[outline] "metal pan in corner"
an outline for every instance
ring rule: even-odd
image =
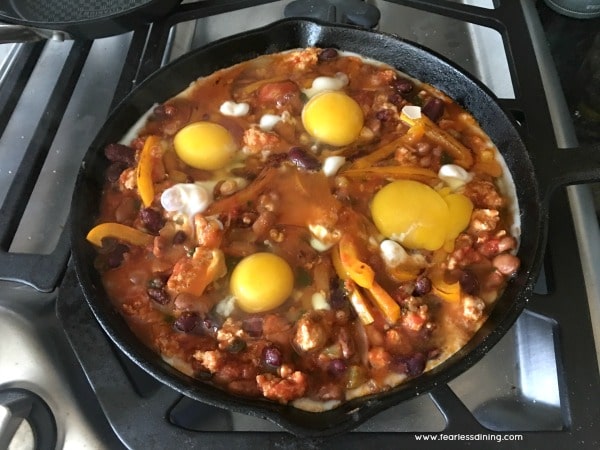
[[[117,0],[111,1],[91,0],[0,0],[0,43],[31,41],[50,38],[94,39],[123,33],[131,30],[137,26],[164,15],[174,8],[182,0]]]

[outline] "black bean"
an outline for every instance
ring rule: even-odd
[[[147,291],[148,296],[153,300],[158,303],[162,305],[166,305],[170,300],[169,294],[163,289],[149,288]]]
[[[442,117],[444,112],[445,106],[443,101],[437,98],[431,98],[422,108],[422,113],[428,117],[428,118],[434,122],[436,122]]]
[[[427,277],[422,276],[422,277],[417,278],[413,291],[412,295],[415,296],[422,296],[430,292],[432,287],[431,280]]]
[[[165,223],[165,220],[162,215],[159,211],[151,208],[144,208],[140,210],[140,218],[146,229],[152,233],[158,233]]]
[[[332,48],[326,48],[321,51],[318,57],[319,61],[328,61],[334,59],[338,57],[338,52],[336,49]]]
[[[161,276],[155,276],[149,280],[148,284],[148,288],[159,289],[160,289],[164,288],[166,284],[166,280],[165,277]]]
[[[108,253],[107,257],[106,262],[109,268],[115,268],[120,266],[124,259],[124,253],[128,252],[129,248],[123,244],[117,244],[115,248]]]
[[[262,352],[262,359],[264,363],[268,366],[273,367],[279,367],[283,364],[283,359],[281,351],[273,345],[264,348]]]
[[[254,337],[259,337],[262,335],[263,327],[263,318],[256,316],[258,317],[249,317],[243,320],[242,324],[242,328],[244,332],[246,332],[249,336]]]
[[[328,366],[328,370],[333,376],[338,377],[342,375],[346,372],[347,368],[347,366],[346,362],[342,359],[335,359],[331,360]]]
[[[118,181],[122,172],[128,167],[126,163],[120,162],[113,162],[107,169],[105,174],[106,180],[112,183]]]
[[[348,296],[346,290],[342,287],[337,287],[331,291],[329,302],[333,309],[341,309],[345,307],[348,303]]]
[[[461,287],[464,292],[470,295],[478,294],[479,290],[479,279],[471,272],[466,270],[461,273],[459,278],[459,282]]]
[[[175,320],[174,324],[174,328],[178,330],[183,332],[188,333],[192,332],[200,323],[200,318],[197,313],[185,311]]]
[[[317,171],[321,169],[321,164],[318,159],[308,153],[303,149],[299,147],[293,147],[289,150],[288,155],[290,161],[300,168],[310,171]]]
[[[222,324],[222,322],[216,317],[212,315],[204,317],[201,321],[201,326],[202,330],[205,334],[214,335],[217,333]]]
[[[239,353],[246,349],[247,345],[245,341],[242,339],[238,338],[234,338],[227,346],[226,350],[230,353],[235,354]]]
[[[182,244],[186,241],[187,237],[187,235],[184,231],[180,230],[178,230],[173,237],[173,241],[172,241],[174,245],[178,245]]]
[[[112,143],[105,146],[104,153],[107,159],[113,162],[119,162],[124,163],[128,166],[133,166],[135,162],[135,150],[132,148],[122,144]]]
[[[413,89],[414,88],[413,83],[409,80],[403,78],[399,78],[392,81],[391,84],[394,89],[395,90],[399,93],[401,94],[405,94],[410,93]]]

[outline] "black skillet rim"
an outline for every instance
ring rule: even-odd
[[[493,94],[481,83],[452,62],[424,47],[391,34],[367,31],[347,25],[336,25],[306,19],[285,19],[260,28],[225,38],[191,52],[151,75],[124,99],[107,120],[88,151],[77,179],[70,219],[72,227],[71,241],[76,272],[85,297],[100,325],[120,349],[142,368],[165,384],[189,397],[216,406],[268,419],[297,435],[312,436],[324,436],[346,431],[357,426],[373,415],[389,407],[446,383],[476,363],[508,330],[520,314],[531,294],[533,278],[539,269],[541,254],[539,242],[543,242],[543,218],[539,208],[539,195],[534,171],[515,122],[502,108]],[[193,63],[201,55],[250,37],[264,38],[281,28],[299,31],[308,41],[287,48],[321,44],[321,34],[333,33],[364,36],[367,32],[375,39],[393,42],[400,48],[434,60],[439,69],[449,70],[478,90],[480,95],[494,103],[489,106],[509,124],[508,137],[517,141],[506,144],[514,146],[508,156],[499,147],[511,169],[516,183],[524,186],[529,196],[527,203],[533,210],[524,213],[522,199],[525,194],[518,191],[522,223],[527,225],[527,247],[519,250],[519,257],[526,250],[525,264],[517,277],[510,282],[505,292],[498,301],[498,305],[480,330],[470,342],[442,365],[388,392],[346,403],[337,409],[321,413],[308,413],[265,401],[235,397],[183,375],[162,361],[150,350],[138,342],[123,321],[102,296],[102,289],[94,269],[88,263],[93,252],[85,242],[84,230],[89,230],[90,218],[76,213],[85,202],[85,194],[89,188],[90,179],[98,178],[98,171],[89,177],[87,167],[102,166],[100,151],[108,141],[112,123],[131,112],[137,120],[144,111],[132,111],[132,103],[139,103],[144,91],[171,71]],[[402,67],[408,74],[438,87],[426,77],[418,76]],[[468,99],[462,101],[448,93],[467,108]],[[257,51],[256,56],[270,51],[267,43],[266,51]],[[239,62],[229,60],[221,68]],[[163,101],[181,90],[159,99]],[[284,50],[273,47],[271,52]],[[245,54],[241,60],[253,57]],[[513,173],[518,170],[519,179]]]

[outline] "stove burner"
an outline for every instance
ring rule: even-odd
[[[373,29],[378,25],[380,18],[380,11],[376,6],[366,3],[362,0],[296,0],[286,6],[284,11],[285,17],[297,17],[317,19],[330,22],[334,22],[350,24],[360,26],[369,29]]]
[[[0,448],[8,448],[16,432],[23,420],[26,420],[30,425],[35,441],[36,448],[45,449],[55,448],[57,441],[57,429],[55,420],[52,412],[46,403],[38,396],[29,390],[12,388],[12,389],[0,390],[0,405],[7,409],[7,413],[6,418],[0,421]]]

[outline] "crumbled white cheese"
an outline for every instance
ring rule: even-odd
[[[312,248],[321,253],[326,251],[330,249],[334,244],[333,242],[329,243],[324,242],[318,239],[313,236],[311,236],[310,240],[310,244]]]
[[[220,107],[221,114],[228,116],[239,117],[247,115],[249,111],[250,107],[248,103],[238,103],[231,101],[225,101]]]
[[[405,249],[399,243],[392,240],[387,239],[380,242],[380,254],[383,260],[388,267],[394,268],[405,262],[409,261],[409,256]]]
[[[349,83],[349,79],[347,75],[343,73],[339,72],[333,77],[322,76],[314,79],[311,88],[307,89],[303,89],[302,92],[310,98],[322,92],[327,91],[331,91],[340,90],[345,87]]]
[[[261,130],[266,131],[270,131],[274,128],[277,123],[283,120],[282,116],[278,115],[270,114],[264,114],[260,119],[259,126]]]
[[[330,310],[331,308],[325,296],[322,291],[321,291],[314,293],[311,298],[311,300],[312,306],[314,310]]]
[[[327,177],[335,175],[338,171],[344,164],[346,162],[346,158],[342,156],[330,156],[324,159],[322,170]]]
[[[452,190],[456,190],[460,188],[472,180],[473,175],[460,166],[453,164],[448,164],[441,166],[438,172],[438,177],[448,185]]]
[[[215,309],[216,313],[223,317],[229,317],[235,309],[236,303],[235,297],[231,296],[228,296],[216,304]]]
[[[180,183],[174,185],[164,191],[161,196],[161,203],[164,209],[171,212],[178,212],[184,214],[191,219],[195,214],[200,213],[206,210],[213,200],[213,189],[216,181],[212,182]]]

